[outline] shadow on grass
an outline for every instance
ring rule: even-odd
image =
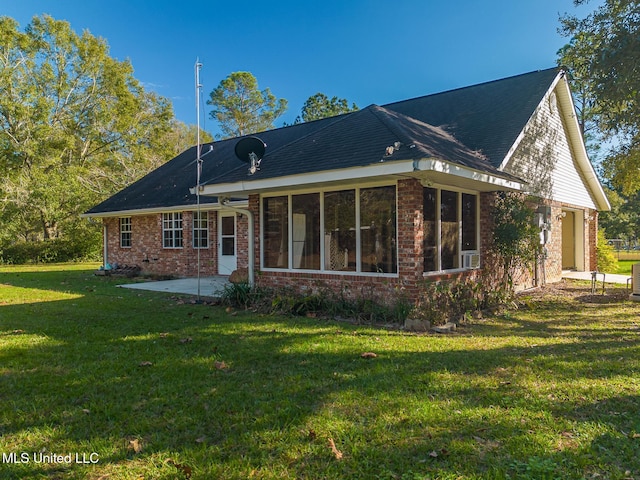
[[[60,478],[122,474],[128,469],[151,478],[174,478],[182,472],[173,465],[189,465],[195,478],[454,478],[461,475],[471,478],[583,478],[589,472],[620,479],[626,470],[639,471],[638,441],[629,435],[638,417],[637,384],[619,386],[638,371],[638,338],[628,322],[618,322],[612,309],[611,330],[590,328],[590,320],[573,311],[568,318],[537,320],[515,314],[497,325],[471,325],[454,337],[421,336],[310,319],[261,317],[246,313],[230,314],[219,308],[176,303],[165,296],[115,291],[111,284],[101,282],[78,298],[54,302],[0,306],[0,389],[2,450],[17,452],[100,452],[99,465],[2,465],[11,479],[40,474]],[[331,438],[344,458],[338,460],[328,443]],[[377,352],[377,358],[360,358],[364,351]],[[137,441],[142,450],[137,452],[130,442]],[[69,286],[78,294],[84,286]],[[609,386],[605,379],[620,379]]]

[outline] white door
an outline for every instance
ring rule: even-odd
[[[218,273],[221,275],[230,275],[237,267],[236,217],[236,213],[225,213],[219,212],[218,232],[219,244],[218,253]]]

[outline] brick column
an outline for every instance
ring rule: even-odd
[[[398,263],[399,285],[404,288],[409,297],[415,300],[418,294],[419,286],[423,276],[423,267],[424,263],[423,254],[423,240],[424,236],[423,221],[423,187],[417,179],[403,179],[398,182],[397,195],[397,205],[398,243],[397,247]]]

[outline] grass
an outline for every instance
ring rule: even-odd
[[[588,296],[588,282],[521,297],[524,308],[463,325],[453,336],[422,335],[311,318],[286,318],[227,311],[222,307],[194,304],[186,298],[115,288],[121,280],[93,276],[90,265],[0,267],[0,478],[7,479],[384,479],[640,479],[640,305],[627,300],[624,291],[609,288],[604,296]],[[376,358],[361,358],[363,352],[376,353]],[[60,455],[62,461],[52,462],[52,454]],[[17,463],[23,453],[30,461]]]

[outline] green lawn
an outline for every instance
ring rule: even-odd
[[[618,268],[616,272],[615,273],[624,275],[628,275],[631,276],[631,272],[632,266],[633,264],[640,263],[640,260],[619,260],[618,263]]]
[[[87,264],[43,267],[0,267],[0,478],[5,479],[390,479],[640,479],[640,304],[629,302],[623,290],[607,289],[607,295],[590,297],[590,284],[570,284],[562,294],[525,295],[521,310],[471,322],[450,336],[408,334],[402,331],[309,318],[286,318],[233,311],[167,295],[116,288],[120,280],[94,276]],[[373,358],[361,358],[366,351],[378,355]]]

